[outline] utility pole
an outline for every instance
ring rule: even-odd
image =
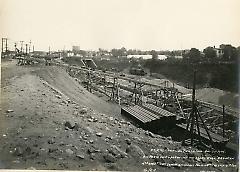
[[[31,43],[32,43],[30,39],[29,46],[29,54],[31,50]]]
[[[2,38],[2,52],[5,52],[3,51],[7,52],[8,50],[8,38]]]
[[[26,55],[28,52],[28,44],[25,44],[26,48]]]
[[[4,38],[2,38],[2,46],[1,51],[2,53],[4,48],[3,45],[4,40],[3,42]]]
[[[25,41],[20,41],[21,45],[21,54],[23,51],[23,42]]]
[[[9,39],[5,38],[6,42],[5,40],[5,52],[9,51],[8,50],[8,40]]]
[[[3,42],[4,42],[2,37],[2,45],[1,52],[3,52]]]
[[[196,71],[194,71],[193,85],[192,96],[192,110],[187,120],[186,132],[185,136],[189,130],[189,125],[190,127],[190,133],[191,141],[191,145],[193,145],[194,137],[195,137],[195,133],[194,129],[196,125],[197,128],[198,136],[198,141],[201,142],[201,136],[199,122],[199,118],[201,122],[202,123],[205,130],[207,134],[212,146],[214,146],[214,144],[212,138],[204,121],[197,107],[195,95],[196,75]],[[182,143],[185,144],[185,139],[187,138],[184,138]]]
[[[14,45],[15,49],[15,53],[17,50],[17,43],[15,41]]]

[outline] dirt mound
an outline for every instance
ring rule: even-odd
[[[238,104],[239,96],[240,95],[224,91],[219,89],[213,88],[202,88],[204,89],[200,89],[196,90],[196,98],[207,102],[213,103],[219,105],[223,105],[223,104],[232,108],[236,109],[238,108]]]

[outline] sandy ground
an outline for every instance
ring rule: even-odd
[[[168,149],[175,150],[195,150],[194,148],[184,147],[178,142],[174,141],[170,138],[163,137],[144,130],[134,125],[122,117],[120,113],[120,107],[105,101],[95,95],[88,92],[72,78],[68,76],[64,70],[54,66],[44,66],[40,65],[32,66],[16,66],[16,61],[3,61],[1,68],[1,105],[0,128],[0,168],[23,169],[57,169],[80,170],[109,170],[142,171],[145,169],[153,168],[157,171],[190,171],[209,170],[222,171],[223,168],[217,167],[200,168],[198,167],[191,168],[181,167],[167,167],[163,165],[150,166],[141,164],[144,162],[154,162],[159,161],[163,163],[195,163],[200,162],[195,157],[201,155],[194,153],[177,153],[182,156],[194,157],[187,160],[181,159],[166,159],[162,158],[154,159],[144,159],[143,156],[154,155],[176,155],[176,153],[169,152]],[[214,160],[201,160],[201,164],[214,163],[220,163]],[[157,149],[166,150],[157,153],[150,150]],[[226,168],[227,171],[232,171],[234,168]],[[204,156],[211,156],[207,154]]]

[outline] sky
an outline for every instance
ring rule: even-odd
[[[119,48],[124,47],[128,49],[155,50],[189,49],[194,47],[202,49],[208,46],[218,46],[221,44],[231,44],[234,46],[240,46],[240,0],[0,0],[0,36],[9,38],[9,43],[12,47],[15,41],[19,47],[21,39],[27,43],[31,40],[35,47],[35,50],[48,50],[49,45],[52,50],[71,49],[71,46],[76,45],[85,50],[95,50],[102,48],[109,50],[113,48]]]

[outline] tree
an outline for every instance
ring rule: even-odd
[[[156,51],[154,50],[151,51],[152,58],[153,60],[157,60],[158,59],[158,55]]]
[[[127,51],[126,48],[122,47],[121,49],[112,49],[111,52],[114,57],[118,57],[125,56],[127,55]]]
[[[231,45],[221,45],[222,48],[224,53],[223,54],[223,59],[228,60],[235,60],[239,57],[238,56],[237,48],[236,48]]]
[[[113,49],[112,48],[111,53],[113,56],[114,57],[118,57],[119,56],[118,51],[117,49]]]
[[[210,59],[216,58],[217,56],[216,52],[213,47],[208,47],[204,49],[203,52],[205,54],[205,58]]]
[[[195,48],[191,48],[188,54],[189,60],[194,63],[197,62],[199,62],[201,59],[201,54],[199,50]]]
[[[126,56],[127,55],[127,51],[125,47],[122,47],[119,51],[120,56]]]
[[[239,62],[240,58],[240,46],[238,47],[237,48],[237,60],[235,61]]]

